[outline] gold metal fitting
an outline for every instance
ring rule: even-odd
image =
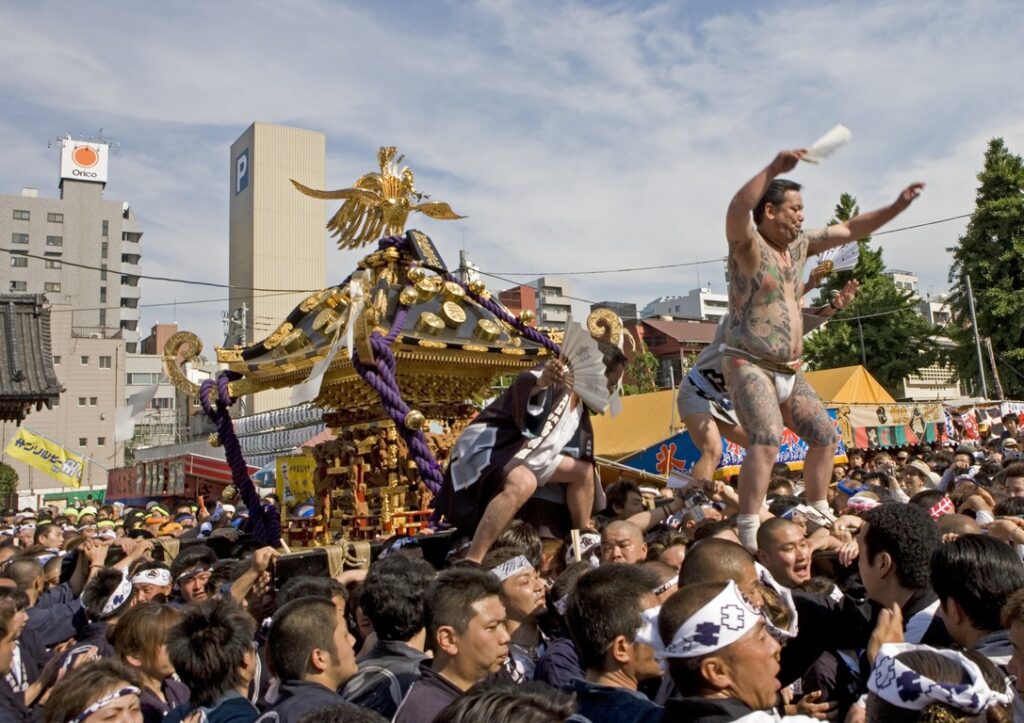
[[[412,410],[404,417],[404,424],[408,429],[413,430],[422,429],[426,423],[426,418],[422,413],[416,410]]]
[[[479,319],[475,327],[473,333],[474,337],[483,341],[492,342],[496,340],[501,333],[501,329],[500,325],[493,321],[488,319]]]
[[[418,266],[414,266],[408,269],[407,276],[408,280],[414,284],[427,276],[426,270]]]
[[[521,321],[525,324],[529,325],[533,323],[535,319],[535,315],[533,311],[526,309],[521,312],[519,317]]]
[[[415,288],[421,301],[427,301],[431,299],[437,290],[431,278],[422,278],[415,283]]]
[[[430,336],[438,336],[445,328],[445,322],[435,314],[425,311],[421,313],[415,327],[416,330]]]
[[[478,279],[473,281],[468,285],[468,289],[475,294],[479,295],[483,293],[486,289],[484,282]]]
[[[452,281],[445,281],[441,290],[445,298],[449,301],[460,301],[465,298],[465,291],[461,285]]]
[[[217,433],[211,433],[208,438],[208,442],[210,446],[216,448],[221,446],[221,442],[219,438]]]
[[[447,301],[441,306],[440,315],[446,325],[452,328],[458,328],[466,319],[466,313],[455,301]]]
[[[419,301],[419,295],[416,288],[407,285],[400,293],[399,300],[402,305],[411,306]]]

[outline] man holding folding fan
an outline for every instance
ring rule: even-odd
[[[750,439],[739,480],[740,506],[738,528],[742,543],[754,551],[761,508],[785,424],[807,442],[809,449],[805,463],[805,479],[810,505],[827,513],[826,493],[836,441],[834,426],[817,395],[798,371],[802,346],[803,325],[800,306],[803,265],[809,256],[867,236],[905,210],[921,192],[924,184],[915,183],[905,188],[891,205],[858,215],[849,221],[810,231],[803,231],[804,210],[799,184],[777,177],[794,169],[808,151],[801,149],[780,151],[775,159],[744,185],[733,198],[727,212],[726,231],[729,247],[729,323],[723,348],[725,377],[738,418]]]
[[[573,527],[583,529],[589,526],[599,482],[594,469],[593,433],[586,405],[573,390],[573,377],[571,367],[562,359],[550,359],[544,366],[520,375],[508,390],[481,412],[463,432],[453,448],[439,505],[447,520],[465,534],[474,536],[466,558],[479,562],[512,519],[538,488],[550,483],[565,484],[565,498]],[[626,365],[625,355],[615,344],[602,341],[599,345],[609,394],[616,388]]]

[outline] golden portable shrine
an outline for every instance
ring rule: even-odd
[[[303,386],[336,438],[315,446],[316,515],[310,522],[291,521],[283,531],[296,545],[330,544],[338,533],[353,541],[419,531],[429,523],[432,497],[440,488],[442,467],[459,433],[477,411],[471,401],[486,396],[495,378],[529,369],[559,350],[552,338],[531,327],[533,313],[512,314],[478,281],[464,283],[451,273],[429,237],[417,230],[403,231],[409,213],[420,212],[437,219],[460,219],[445,202],[428,202],[414,188],[412,171],[397,168],[394,147],[380,149],[380,172],[362,176],[351,189],[317,192],[293,181],[298,191],[318,198],[346,200],[328,225],[342,247],[358,247],[377,241],[377,249],[363,258],[344,282],[309,295],[264,340],[246,347],[216,348],[217,361],[228,370],[230,397],[237,398],[264,390]],[[185,377],[181,366],[201,353],[201,343],[193,333],[181,332],[168,339],[164,352],[166,370],[174,384],[195,397],[200,389]]]

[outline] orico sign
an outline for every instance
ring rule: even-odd
[[[62,141],[61,158],[61,178],[106,183],[107,177],[109,146],[105,144],[86,142],[67,138]]]

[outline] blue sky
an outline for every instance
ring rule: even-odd
[[[929,184],[924,196],[894,224],[903,226],[970,212],[986,141],[1001,135],[1015,152],[1024,152],[1024,96],[1014,90],[1024,72],[1019,5],[1012,2],[579,2],[489,0],[440,2],[46,2],[0,6],[0,138],[0,193],[15,193],[25,184],[55,196],[58,158],[46,140],[68,131],[87,137],[101,129],[121,144],[111,166],[107,197],[131,202],[143,228],[144,273],[226,282],[230,143],[254,120],[320,129],[327,135],[327,185],[341,188],[374,166],[376,146],[396,143],[417,174],[417,186],[470,217],[455,224],[416,219],[453,265],[462,246],[484,271],[529,273],[630,267],[713,259],[724,254],[723,213],[732,193],[780,148],[807,144],[839,121],[851,128],[855,142],[821,167],[802,166],[792,176],[803,184],[809,224],[826,221],[840,193],[850,191],[866,209],[887,203],[911,180]],[[950,247],[965,225],[954,222],[882,237],[888,266],[917,271],[925,292],[945,290]],[[661,294],[684,293],[698,283],[695,268],[577,277],[573,293],[580,298],[647,302]],[[144,309],[142,326],[176,319],[211,345],[220,342],[222,303]],[[144,280],[142,304],[227,297],[209,289]],[[361,254],[336,251],[328,237],[328,281],[343,279]],[[700,280],[724,291],[721,263],[701,266]]]

